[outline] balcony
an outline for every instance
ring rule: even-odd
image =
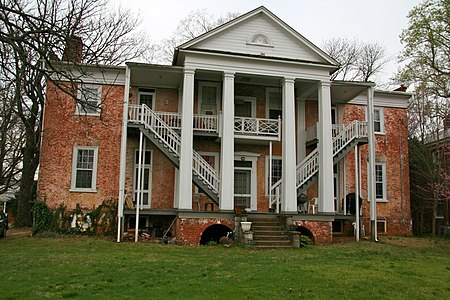
[[[281,119],[275,119],[251,118],[245,117],[234,117],[235,138],[248,139],[271,140],[281,140]],[[193,119],[193,129],[196,134],[209,134],[220,135],[220,120],[221,116],[217,115],[208,115],[194,114]],[[164,112],[158,111],[154,113],[173,129],[176,130],[181,130],[181,114],[174,112]],[[128,123],[139,123],[141,106],[139,105],[131,104],[129,107]]]

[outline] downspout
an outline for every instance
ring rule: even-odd
[[[359,194],[359,176],[358,155],[358,145],[356,144],[354,148],[355,160],[354,158],[355,166],[355,196],[356,216],[356,241],[360,241],[360,215]]]
[[[126,64],[125,75],[124,100],[123,106],[122,127],[121,143],[120,160],[119,190],[118,213],[118,223],[117,242],[121,242],[122,238],[123,217],[123,213],[125,194],[126,163],[127,133],[128,111],[129,96],[130,82],[130,69]]]
[[[370,209],[371,231],[371,236],[372,240],[376,242],[378,241],[377,232],[377,215],[376,208],[375,185],[375,146],[374,121],[374,105],[373,101],[374,95],[374,89],[372,85],[367,91],[367,101],[368,123],[368,166],[368,198],[370,202]]]
[[[399,159],[400,175],[400,183],[401,203],[401,223],[403,224],[405,223],[404,214],[404,203],[403,184],[403,147],[402,142],[401,129],[400,125],[402,124],[403,126],[403,120],[399,118],[398,123],[398,128],[399,148],[399,152],[400,161]]]

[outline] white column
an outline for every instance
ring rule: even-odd
[[[375,145],[374,122],[374,108],[373,99],[374,91],[373,87],[369,87],[367,93],[367,98],[368,132],[368,187],[367,185],[368,193],[368,199],[370,202],[370,209],[371,231],[371,237],[373,241],[377,241],[377,228],[376,223],[377,215],[376,210],[375,187]]]
[[[130,70],[128,66],[126,66],[125,78],[124,97],[122,123],[121,147],[120,154],[120,160],[119,183],[119,187],[118,210],[118,227],[117,242],[120,242],[122,238],[123,218],[123,213],[125,194],[126,165],[127,139],[127,133],[128,111],[129,94],[130,84]]]
[[[229,210],[230,211],[234,210],[234,73],[223,73],[223,79],[222,112],[222,126],[221,149],[221,158],[220,162],[221,172],[220,199],[220,210],[223,211]]]
[[[319,109],[319,124],[318,128],[319,154],[319,172],[318,195],[319,200],[318,205],[318,211],[324,213],[334,213],[334,209],[333,166],[332,132],[331,109],[331,103],[330,82],[320,82],[318,93]]]
[[[185,209],[192,210],[192,162],[193,156],[192,152],[193,148],[193,116],[194,94],[194,69],[189,69],[185,68],[184,72],[182,106],[181,129],[181,142],[179,171],[180,176],[178,192],[179,199],[178,200],[178,209]]]
[[[305,103],[305,99],[297,99],[297,164],[301,162],[306,156],[306,132]]]
[[[282,189],[282,204],[281,206],[282,212],[287,213],[297,212],[296,174],[296,157],[295,134],[295,108],[294,85],[295,81],[294,78],[284,78],[282,83],[283,87],[283,93],[282,97],[283,99],[282,108],[283,119],[282,150],[282,176],[283,180]]]

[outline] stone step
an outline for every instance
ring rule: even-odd
[[[265,240],[261,241],[254,241],[254,246],[288,246],[292,247],[291,243],[292,242],[288,240],[284,241],[276,241]]]
[[[283,227],[281,226],[272,226],[260,225],[256,225],[252,223],[252,227],[251,227],[253,231],[284,231]]]
[[[253,230],[254,235],[259,236],[287,236],[287,233],[285,231],[275,230],[271,230],[257,231]]]
[[[257,235],[253,235],[254,241],[264,241],[268,240],[273,241],[283,241],[287,240],[287,236],[279,235],[263,235],[259,236]]]

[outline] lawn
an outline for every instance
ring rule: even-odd
[[[136,243],[116,243],[107,239],[83,237],[73,238],[32,238],[24,236],[10,236],[0,240],[0,299],[73,298],[121,299],[126,298],[151,299],[273,299],[287,298],[298,299],[450,299],[450,241],[441,239],[387,238],[377,244],[365,241],[327,246],[312,246],[300,249],[258,251],[241,247],[226,248],[222,246],[184,247],[172,245],[163,245],[146,242]]]

